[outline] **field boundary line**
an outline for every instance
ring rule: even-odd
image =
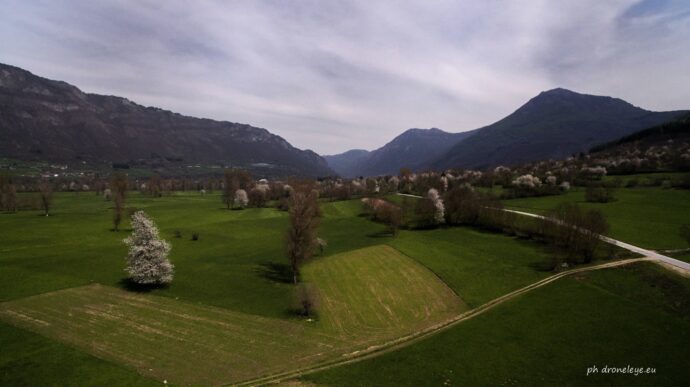
[[[256,386],[272,384],[337,367],[376,357],[407,346],[438,333],[481,314],[525,293],[549,284],[563,277],[584,272],[610,268],[646,261],[658,261],[657,257],[641,257],[609,262],[602,264],[563,271],[511,292],[490,301],[476,308],[467,311],[447,320],[424,329],[418,332],[366,348],[366,349],[352,352],[343,355],[346,359],[326,362],[305,368],[257,378],[234,384],[238,386]]]

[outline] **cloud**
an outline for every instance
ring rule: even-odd
[[[483,1],[317,1],[165,1],[59,1],[31,2],[6,0],[0,20],[0,61],[25,68],[39,75],[72,83],[86,91],[124,96],[137,102],[196,116],[247,123],[269,129],[297,146],[326,154],[353,148],[374,149],[409,127],[438,127],[455,132],[473,129],[499,120],[542,90],[562,86],[578,91],[616,96],[651,110],[690,108],[690,50],[690,6],[684,1],[596,1],[592,0],[487,2]]]

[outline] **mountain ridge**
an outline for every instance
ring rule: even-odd
[[[625,136],[639,130],[669,121],[685,113],[687,111],[654,112],[637,107],[619,98],[578,93],[564,88],[556,88],[539,93],[528,101],[511,114],[492,124],[477,129],[473,136],[456,144],[444,154],[439,156],[431,165],[434,169],[461,168],[486,168],[501,165],[512,165],[541,160],[563,158],[579,152],[585,152],[593,146]]]
[[[47,79],[20,68],[0,63],[0,156],[23,160],[43,160],[61,162],[147,162],[151,160],[177,160],[189,163],[204,163],[260,169],[259,174],[278,175],[324,176],[333,174],[326,161],[313,151],[297,149],[283,138],[264,129],[245,124],[187,116],[160,108],[140,105],[124,97],[87,93],[66,82]]]
[[[396,175],[403,166],[414,170],[421,170],[426,168],[433,159],[459,141],[471,135],[471,132],[450,133],[437,128],[422,129],[418,128],[411,128],[400,134],[384,145],[372,151],[357,152],[352,150],[336,155],[324,156],[330,167],[342,176],[347,177],[383,175]]]

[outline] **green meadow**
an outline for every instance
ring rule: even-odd
[[[690,224],[690,190],[670,189],[655,187],[642,187],[640,188],[620,188],[615,190],[615,201],[607,203],[586,203],[584,190],[580,188],[562,195],[505,200],[504,205],[508,208],[542,214],[562,203],[567,202],[576,203],[585,208],[599,209],[603,212],[611,226],[609,236],[642,247],[652,249],[674,249],[689,248],[688,242],[680,236],[680,227],[684,224]]]
[[[294,315],[295,291],[284,251],[284,235],[288,224],[287,213],[273,208],[226,210],[217,194],[180,193],[156,199],[130,192],[126,207],[148,212],[172,246],[170,258],[175,267],[175,278],[168,287],[145,291],[129,287],[123,280],[126,248],[121,242],[130,232],[126,221],[119,232],[112,230],[112,203],[90,193],[57,193],[49,218],[34,210],[0,215],[0,385],[147,385],[163,383],[202,385],[230,384],[329,364],[379,350],[396,341],[435,329],[488,302],[554,274],[538,269],[551,252],[536,242],[464,227],[401,231],[395,238],[382,225],[363,217],[359,200],[321,203],[322,217],[318,235],[329,242],[324,252],[305,265],[301,278],[316,289],[318,300],[317,318],[307,319]],[[668,384],[689,379],[680,359],[688,358],[688,280],[648,263],[623,267],[563,278],[410,345],[363,360],[305,376],[303,382],[332,385],[517,384],[547,385],[562,384],[574,377],[579,385],[592,380],[581,377],[588,362],[658,366],[658,374],[632,380]],[[660,194],[679,195],[679,191],[646,189]],[[596,384],[623,383],[626,379],[605,379]]]
[[[374,358],[305,376],[304,381],[325,385],[398,386],[434,385],[577,386],[610,385],[614,386],[687,385],[690,375],[687,360],[690,354],[690,282],[649,263],[644,263],[621,268],[601,270],[564,278],[513,300],[418,343]],[[589,367],[654,367],[655,374],[586,374]]]

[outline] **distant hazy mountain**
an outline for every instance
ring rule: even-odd
[[[152,107],[145,107],[120,97],[84,93],[72,85],[39,77],[16,67],[0,64],[0,157],[30,160],[65,162],[126,162],[146,160],[174,160],[178,162],[230,165],[263,170],[268,175],[294,175],[311,176],[328,175],[333,173],[322,158],[312,151],[299,150],[282,138],[263,129],[243,124],[190,117]]]
[[[436,128],[431,129],[409,129],[382,147],[373,151],[353,150],[337,155],[324,157],[331,168],[343,177],[386,175],[397,174],[403,166],[415,170],[421,170],[429,167],[431,163],[457,143],[470,136],[473,132],[449,133]]]
[[[353,149],[340,154],[322,156],[326,161],[331,169],[341,176],[346,177],[352,177],[357,175],[358,167],[368,156],[370,152],[366,150],[358,149]]]
[[[602,96],[586,95],[559,88],[544,92],[533,98],[509,116],[491,125],[478,129],[475,134],[463,141],[458,143],[433,162],[433,166],[437,169],[456,167],[477,168],[516,164],[552,158],[563,158],[575,153],[586,151],[595,145],[614,140],[635,132],[673,119],[682,115],[683,111],[661,112],[651,112],[632,105],[620,99]]]

